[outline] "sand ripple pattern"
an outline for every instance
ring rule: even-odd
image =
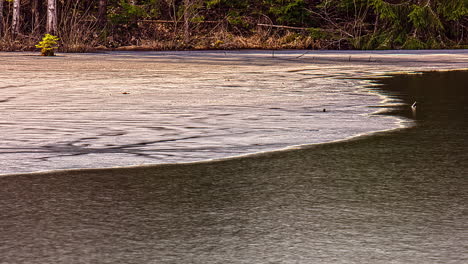
[[[339,58],[339,63],[331,58],[320,58],[309,54],[301,57],[301,52],[277,53],[274,57],[268,52],[180,52],[173,53],[154,52],[117,52],[101,54],[65,54],[50,59],[23,53],[2,53],[0,65],[0,108],[2,115],[0,122],[0,174],[76,168],[109,167],[148,164],[200,161],[279,149],[295,145],[328,142],[375,131],[396,128],[401,120],[371,114],[377,109],[369,106],[380,106],[385,99],[365,86],[367,81],[351,78],[371,72],[375,65],[365,56],[360,62],[360,66]]]

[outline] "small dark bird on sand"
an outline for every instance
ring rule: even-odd
[[[323,112],[326,112],[326,109],[324,107]]]

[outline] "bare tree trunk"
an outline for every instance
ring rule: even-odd
[[[184,42],[187,43],[189,42],[190,38],[190,4],[191,6],[190,0],[184,0],[184,14],[183,12],[184,20]]]
[[[56,4],[56,0],[48,0],[47,17],[47,24],[46,29],[47,33],[52,34],[56,34],[57,32],[57,21]]]
[[[20,0],[14,0],[13,3],[13,8],[12,27],[12,34],[16,36],[17,35],[19,34],[20,24]]]
[[[32,24],[32,33],[36,33],[39,28],[40,21],[39,14],[39,0],[31,0],[31,6]]]
[[[4,0],[0,0],[0,38],[3,34],[3,30],[4,26],[3,19],[3,8]]]
[[[107,0],[99,0],[99,4],[98,19],[98,24],[102,27],[104,27],[106,25],[107,21]]]

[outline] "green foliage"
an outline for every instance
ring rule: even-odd
[[[375,11],[379,16],[382,19],[386,19],[396,21],[398,18],[398,7],[386,2],[382,0],[370,0],[369,4]]]
[[[231,9],[245,9],[251,7],[252,7],[251,1],[245,0],[207,0],[206,3],[207,8],[212,9],[216,8],[216,9],[220,10]]]
[[[276,17],[278,22],[285,24],[298,25],[304,22],[307,15],[307,12],[305,8],[306,4],[304,0],[265,0],[265,3],[269,5],[269,13],[273,14]]]
[[[373,28],[368,26],[349,39],[354,48],[374,49],[387,48],[403,48],[408,49],[439,48],[444,47],[445,43],[455,36],[463,37],[463,28],[458,30],[449,21],[459,21],[465,19],[468,13],[467,8],[468,0],[442,0],[420,1],[413,0],[401,1],[375,0],[328,0],[328,8],[331,2],[335,3],[335,12],[341,12],[338,16],[343,17],[346,15],[343,10],[354,10],[354,16],[352,19],[356,22],[361,21],[367,21],[368,25],[374,24]],[[363,6],[367,13],[362,17],[357,17],[358,12],[355,10],[363,10]]]
[[[109,16],[110,19],[113,24],[122,24],[131,22],[143,17],[146,17],[147,13],[142,7],[137,5],[133,5],[129,3],[125,0],[119,0],[117,4],[113,8]],[[152,10],[153,13],[156,10]]]
[[[416,5],[412,5],[411,9],[412,9],[408,16],[409,19],[415,29],[425,29],[429,28],[434,29],[442,29],[443,27],[442,23],[439,18],[432,9],[429,5],[422,6]]]
[[[408,37],[405,43],[404,43],[402,48],[407,49],[415,50],[420,49],[424,49],[427,47],[426,44],[417,38],[413,37],[409,37],[409,39]]]
[[[320,28],[308,28],[307,31],[310,34],[308,35],[314,39],[319,40],[329,38],[330,36],[327,32]]]
[[[208,0],[206,3],[207,8],[209,9],[214,8],[222,2],[222,0]]]
[[[233,35],[249,37],[259,34],[263,40],[270,38],[283,39],[289,43],[299,43],[303,39],[314,40],[314,47],[368,49],[431,48],[462,47],[468,46],[468,0],[188,0],[109,0],[105,11],[108,20],[105,27],[82,29],[78,27],[65,27],[63,21],[59,21],[59,32],[74,30],[94,39],[102,45],[113,47],[131,44],[138,45],[139,40],[164,41],[176,43],[185,29],[184,20],[197,24],[190,26],[190,35],[197,39],[212,38],[211,34],[224,30]],[[76,5],[69,9],[61,9],[61,17],[80,15],[86,23],[77,22],[85,28],[88,22],[99,17],[99,12],[102,8],[99,1],[76,1]],[[43,27],[30,28],[35,24],[32,16],[28,17],[32,10],[24,10],[22,14],[22,32],[43,31]],[[7,25],[11,19],[11,9],[4,10]],[[225,39],[217,36],[206,43],[213,43],[217,39]],[[273,27],[258,26],[256,24],[271,24]],[[66,43],[65,35],[61,33],[62,42]],[[25,9],[30,9],[33,5],[23,5]],[[61,0],[59,6],[69,2]],[[223,47],[232,47],[226,42]]]
[[[315,40],[343,43],[343,47],[350,47],[360,49],[427,48],[436,47],[443,47],[447,43],[458,45],[464,41],[467,35],[465,27],[461,26],[460,22],[466,21],[468,0],[433,0],[429,1],[411,0],[300,0],[192,0],[189,7],[191,22],[201,23],[208,20],[213,21],[226,21],[229,25],[228,30],[234,30],[242,34],[255,33],[257,23],[269,23],[279,25],[303,27],[310,29],[299,32]],[[183,15],[187,10],[182,0],[139,0],[136,5],[130,5],[127,0],[114,0],[112,5],[114,9],[109,13],[111,18],[126,26],[124,30],[129,29],[132,22],[141,19],[155,19],[160,18],[181,21]],[[283,34],[282,29],[274,30]],[[450,42],[454,38],[459,40]]]
[[[238,11],[232,10],[230,11],[229,11],[227,16],[227,20],[229,23],[230,24],[236,26],[247,27],[248,25],[243,17]]]
[[[41,41],[36,45],[35,44],[36,48],[40,48],[41,50],[41,55],[44,56],[55,56],[54,50],[57,49],[58,42],[59,38],[56,36],[51,35],[49,34],[45,34],[45,35]]]
[[[200,23],[204,21],[205,21],[205,16],[201,15],[197,15],[193,17],[192,17],[190,21],[194,23]]]
[[[238,28],[242,28],[246,29],[249,28],[248,19],[248,15],[245,14],[251,13],[250,15],[254,14],[259,10],[256,8],[252,8],[252,1],[244,0],[209,0],[205,1],[207,9],[211,12],[216,14],[214,19],[226,19],[229,24]]]
[[[464,17],[468,16],[468,1],[466,0],[447,0],[440,4],[439,4],[437,8],[437,12],[441,14],[447,21],[453,21],[461,19]]]
[[[381,50],[392,49],[394,44],[394,39],[392,34],[389,34],[384,32],[382,33],[368,34],[356,38],[352,38],[350,41],[352,45],[355,49],[370,50]]]

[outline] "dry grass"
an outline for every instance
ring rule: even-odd
[[[195,49],[320,49],[325,47],[324,42],[320,40],[316,40],[309,36],[304,34],[300,34],[293,32],[287,31],[283,33],[270,33],[266,34],[262,32],[249,35],[235,35],[225,32],[215,32],[212,36],[206,37],[200,40],[195,39],[196,43],[194,46]]]
[[[134,34],[130,31],[125,31],[123,36],[114,32],[98,31],[94,25],[90,24],[79,26],[77,21],[71,19],[68,24],[62,24],[63,28],[60,29],[58,35],[60,39],[59,46],[59,52],[90,52],[100,50],[143,50],[147,51],[152,50],[187,50],[228,49],[325,49],[334,48],[329,41],[321,39],[315,39],[306,32],[301,32],[284,30],[266,29],[259,29],[253,33],[244,33],[238,32],[235,34],[227,30],[225,27],[221,26],[206,30],[200,29],[191,36],[191,40],[187,43],[183,41],[182,32],[175,32],[169,28],[159,28],[138,29]],[[32,50],[36,50],[34,46],[40,40],[41,36],[32,37],[28,36],[13,38],[7,35],[0,39],[0,50],[15,51]]]
[[[5,51],[31,51],[36,50],[35,46],[38,42],[40,38],[38,37],[22,35],[15,36],[15,37],[9,34],[5,34],[1,39],[0,37],[0,50]]]

